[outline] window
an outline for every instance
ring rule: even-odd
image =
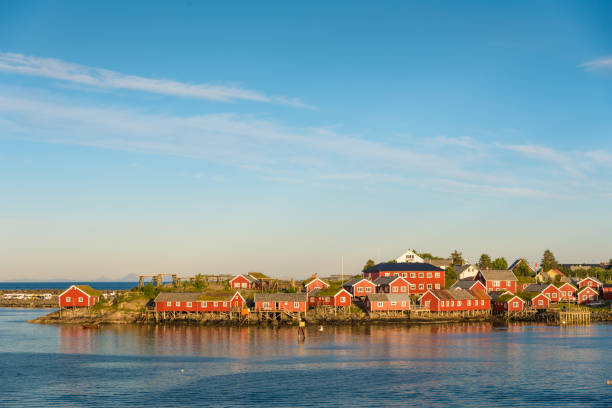
[[[467,300],[467,306],[471,306],[471,300]]]
[[[175,302],[176,307],[177,306],[180,306],[182,304],[180,303],[182,302],[179,301]]]
[[[435,289],[440,289],[440,284],[435,284]]]
[[[284,305],[287,306],[288,306],[288,302],[284,302]]]
[[[407,273],[402,273],[402,277],[405,278],[407,277]]]
[[[519,302],[515,301],[514,303],[513,301],[513,306],[514,308],[518,308],[519,306]]]
[[[70,302],[71,301],[71,297],[66,297],[66,302]]]
[[[401,292],[405,292],[403,293],[407,292],[407,288],[406,286],[402,286],[401,288]]]
[[[419,284],[419,289],[422,290],[424,289],[424,284]]]
[[[411,290],[415,290],[416,288],[416,284],[411,284],[410,286]]]
[[[223,307],[227,307],[227,302],[223,302]]]
[[[410,274],[410,278],[415,278],[416,277],[416,273],[412,272]]]
[[[557,297],[557,293],[553,292],[552,294],[552,298],[556,299]]]
[[[364,288],[362,287],[358,287],[357,290],[359,293],[363,293],[364,292]]]
[[[454,301],[451,301],[451,306],[454,307]]]
[[[329,302],[330,301],[330,297],[325,297],[325,302]]]
[[[538,305],[542,306],[543,304],[543,300],[539,299],[541,300],[538,300]]]
[[[247,288],[247,283],[244,282],[240,285],[242,285],[242,288]]]
[[[192,307],[192,302],[187,302],[187,307],[190,308]]]
[[[394,277],[398,277],[399,275],[400,274],[396,272],[395,274],[394,272]]]
[[[395,306],[397,302],[393,301],[391,303],[392,306]]]
[[[492,284],[493,287],[498,287],[500,286],[500,282],[498,281],[493,281]]]
[[[485,302],[483,298],[481,301],[481,305],[484,306]]]
[[[78,300],[79,303],[82,303],[83,301],[83,297],[79,297]]]
[[[339,298],[340,302],[345,302],[346,298],[343,296]]]
[[[207,302],[201,302],[201,306],[202,308],[206,308],[207,306]]]
[[[392,289],[392,292],[398,292],[398,290],[399,292],[398,287],[394,286]]]
[[[440,278],[440,273],[439,272],[435,272],[435,278]]]
[[[432,273],[430,272],[427,273],[427,278],[432,278]]]
[[[511,281],[507,281],[506,284],[507,286],[511,286]]]
[[[171,307],[172,306],[172,302],[171,301],[167,301],[166,303],[167,307]]]
[[[402,307],[405,307],[406,305],[406,301],[402,301]]]
[[[461,301],[457,301],[457,305],[459,308],[462,304],[462,302]]]
[[[561,295],[564,297],[566,297],[566,291],[561,291]],[[553,294],[553,297],[556,297],[554,295],[556,294]]]
[[[314,297],[310,297],[312,298],[309,298],[309,302],[312,303],[316,302],[315,301]]]
[[[385,271],[384,276],[389,277],[390,276],[390,272],[386,272]]]
[[[218,302],[216,301],[212,303],[214,304],[213,305],[214,307],[218,307]]]
[[[426,301],[425,302],[425,307],[428,308],[430,307],[430,301],[428,300]]]
[[[263,307],[265,308],[269,308],[269,302],[263,302]]]
[[[383,302],[377,302],[377,306],[379,307],[383,307]]]
[[[418,274],[419,279],[420,278],[423,278],[424,276],[424,272],[423,274],[422,272]]]
[[[300,305],[299,302],[294,302],[294,308],[299,309]]]
[[[372,287],[371,289],[371,287],[366,287],[365,290],[367,293],[371,292]]]
[[[432,284],[427,284],[427,289],[432,289]]]

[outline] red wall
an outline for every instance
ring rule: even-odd
[[[59,297],[59,301],[60,307],[84,307],[93,306],[100,299],[97,297],[91,297],[81,290],[75,287],[71,288]],[[81,297],[83,301],[79,302],[79,297]],[[70,301],[66,300],[70,297]]]
[[[168,306],[167,302],[156,302],[156,311],[161,312],[165,311],[196,312],[226,312],[231,310],[242,309],[244,305],[243,299],[239,296],[235,296],[231,301],[216,301],[218,306],[214,306],[215,302],[214,300],[200,301],[195,301],[191,302],[191,307],[187,306],[188,302],[184,301],[180,301],[178,306],[176,301],[171,302],[170,306]]]
[[[396,305],[392,305],[390,301],[383,301],[383,307],[378,306],[378,302],[376,301],[368,302],[366,306],[369,310],[374,312],[379,311],[401,311],[410,310],[410,301],[407,300],[405,301],[406,305],[402,307],[402,301],[396,301]]]
[[[305,286],[307,292],[311,292],[313,290],[318,288],[320,289],[324,289],[328,287],[329,285],[326,284],[320,280],[316,279],[314,281],[310,282],[306,285]]]
[[[414,285],[414,288],[410,287],[409,289],[410,293],[419,294],[424,293],[429,289],[444,289],[445,283],[445,270],[440,270],[438,271],[387,271],[364,273],[364,277],[371,280],[374,280],[381,276],[398,276],[402,277],[412,285]],[[431,284],[431,288],[428,288],[427,284]],[[439,276],[438,278],[435,277],[437,272]],[[435,287],[437,283],[440,287]],[[431,277],[427,276],[431,273]],[[422,288],[419,287],[423,284]]]
[[[342,291],[333,296],[309,296],[308,301],[308,306],[312,307],[317,306],[330,306],[335,307],[346,306],[350,306],[351,302],[351,297],[349,293],[344,291]],[[343,302],[339,299],[344,298]]]
[[[549,298],[542,293],[532,299],[531,302],[532,307],[536,308],[537,309],[545,309],[549,308],[550,302]],[[540,301],[542,301],[542,305],[539,304]]]
[[[575,298],[576,294],[576,290],[573,286],[568,283],[565,284],[558,288],[561,294],[561,300],[568,300],[572,301],[576,300]],[[566,293],[565,297],[563,295],[564,290]],[[571,292],[570,296],[569,294],[568,296],[568,292]]]
[[[298,307],[295,307],[294,302],[290,301],[274,302],[270,301],[267,310],[280,310],[291,312],[306,312],[306,302],[298,302]],[[259,301],[255,304],[255,309],[259,311],[264,309],[263,302]],[[276,303],[279,303],[278,309]]]
[[[368,295],[368,294],[372,294],[375,293],[375,288],[376,288],[374,284],[368,281],[362,281],[352,286],[353,293],[352,293],[354,297],[364,297]],[[359,292],[359,288],[363,288],[363,291]],[[371,288],[369,289],[369,293],[366,288]]]
[[[551,302],[559,302],[561,299],[561,293],[559,289],[552,285],[549,285],[546,289],[542,291],[542,295],[543,294],[547,295]]]
[[[244,276],[240,275],[236,277],[231,281],[231,287],[234,289],[238,289],[243,288],[242,284],[246,282],[246,288],[251,288],[251,284],[250,283]]]
[[[598,300],[599,296],[598,291],[594,288],[591,287],[590,289],[586,289],[579,293],[578,294],[578,303],[583,304]]]

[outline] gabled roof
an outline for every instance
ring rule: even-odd
[[[331,286],[324,289],[317,288],[309,292],[308,295],[310,297],[332,296],[336,296],[339,292],[346,292],[349,296],[353,296],[347,290],[342,287],[336,286]]]
[[[78,288],[90,296],[96,297],[102,295],[102,292],[94,289],[92,288],[88,285],[76,285],[77,289]]]
[[[530,284],[523,289],[523,292],[541,292],[546,289],[549,285],[547,284]]]
[[[373,282],[365,278],[354,278],[349,280],[343,284],[343,287],[351,287],[360,282],[365,280],[366,281],[372,284],[373,284]]]
[[[308,295],[305,293],[263,293],[261,294],[259,293],[254,295],[254,301],[257,302],[307,302]]]
[[[483,284],[479,281],[475,280],[458,280],[449,288],[452,289],[463,289],[468,290],[472,288],[475,285],[479,283],[482,285]]]
[[[513,271],[523,260],[524,259],[520,258],[516,260],[509,266],[509,268],[508,269]],[[526,262],[525,263],[532,272],[533,270],[533,268],[528,264],[530,263]]]
[[[248,275],[258,280],[260,280],[263,278],[268,278],[266,275],[260,272],[250,272],[246,275]]]
[[[516,298],[517,299],[524,303],[526,301],[517,295],[509,293],[504,293],[496,299],[496,302],[500,302],[507,303],[512,300]]]
[[[497,300],[502,296],[506,294],[510,294],[511,293],[505,290],[501,290],[503,291],[496,291],[489,293],[489,295],[492,301],[496,301]]]
[[[313,282],[317,281],[317,280],[321,282],[327,286],[329,287],[329,283],[328,283],[324,281],[321,278],[315,277],[309,280],[304,282],[305,287],[306,286]]]
[[[440,269],[444,269],[452,265],[452,259],[441,259],[443,260],[435,259],[427,259],[426,262],[427,262],[431,265]]]
[[[594,277],[586,276],[586,277],[579,281],[578,281],[579,283],[584,281],[587,280],[591,280],[595,282],[599,285],[602,286],[603,284],[600,280]]]
[[[589,286],[586,286],[582,288],[577,291],[577,294],[579,294],[588,289],[590,289],[592,291],[596,293],[600,293],[594,288]]]
[[[377,301],[388,301],[392,302],[403,301],[411,301],[411,298],[409,294],[396,294],[378,293],[370,294],[365,297],[372,302]]]
[[[252,284],[258,282],[258,281],[259,280],[254,277],[247,274],[242,274],[235,276],[229,281],[231,282],[238,278],[238,277],[242,277],[244,278]]]
[[[560,288],[566,285],[570,285],[573,289],[577,290],[577,287],[573,284],[569,282],[560,282],[556,283],[553,283],[554,286],[558,288]]]
[[[395,281],[399,279],[402,280],[408,284],[409,282],[405,279],[404,278],[399,276],[385,277],[381,276],[374,280],[373,283],[378,286],[383,285],[388,285]]]
[[[513,272],[510,270],[484,270],[480,270],[480,272],[486,281],[516,281],[517,279]]]
[[[472,267],[476,268],[478,270],[479,268],[475,265],[469,264],[465,264],[467,265],[460,266],[458,265],[453,267],[454,270],[457,275],[458,275],[469,268]]]
[[[178,301],[197,302],[199,297],[203,294],[200,292],[162,292],[157,295],[154,301],[157,302]]]
[[[244,297],[238,292],[234,291],[215,291],[213,292],[207,292],[201,293],[197,300],[202,301],[231,301],[237,293],[244,301]]]
[[[380,263],[367,269],[366,273],[370,272],[393,271],[403,271],[407,272],[422,271],[435,271],[439,272],[440,268],[437,267],[428,263],[395,263],[391,262],[389,263]]]

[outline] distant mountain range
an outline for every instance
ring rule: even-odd
[[[6,280],[1,280],[4,282],[137,282],[139,278],[138,275],[132,273],[120,278],[110,278],[103,276],[97,278],[92,280],[88,279],[71,279],[63,278],[41,279],[26,279],[22,278]]]

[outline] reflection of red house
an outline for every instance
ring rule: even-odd
[[[578,303],[581,304],[586,304],[595,301],[597,301],[599,297],[599,292],[594,288],[590,286],[585,286],[577,292]]]
[[[324,289],[328,287],[330,285],[319,278],[315,277],[315,278],[311,280],[304,284],[306,291],[306,292],[310,292],[315,289]]]
[[[308,303],[309,307],[323,306],[336,307],[345,307],[351,305],[351,294],[345,289],[335,287],[337,288],[327,288],[321,289],[317,288],[308,293]]]
[[[344,283],[343,288],[345,289],[355,297],[358,298],[364,298],[369,294],[375,293],[376,286],[374,283],[367,279],[354,278]]]
[[[89,307],[95,305],[100,300],[101,292],[94,289],[87,285],[73,285],[59,295],[59,303],[60,307]]]
[[[157,312],[224,312],[241,310],[245,305],[245,299],[237,292],[221,292],[211,293],[189,292],[161,292],[155,299],[155,307]]]

